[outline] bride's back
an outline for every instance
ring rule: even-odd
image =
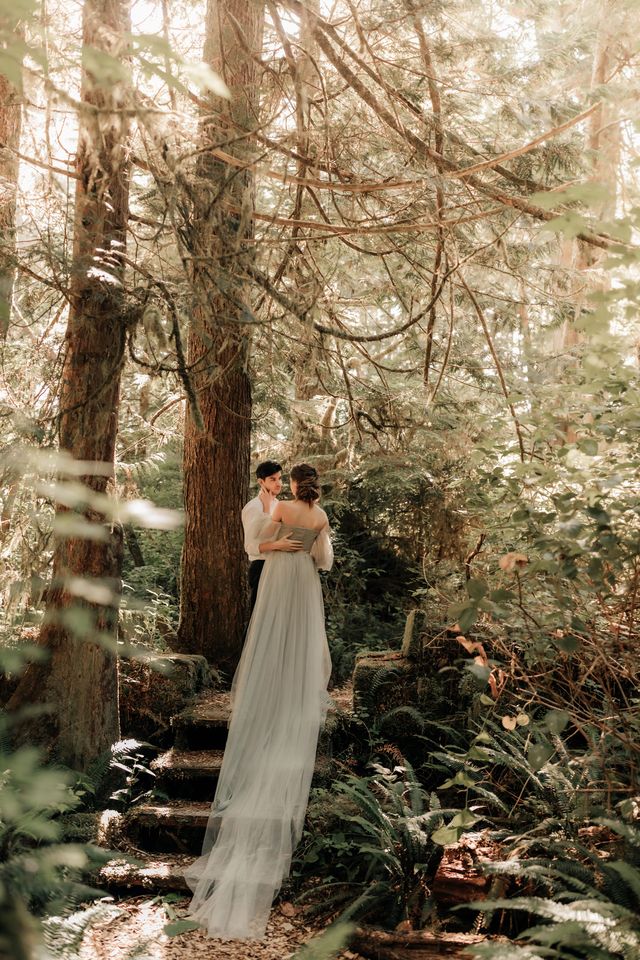
[[[273,519],[279,520],[288,525],[320,530],[326,526],[328,521],[324,511],[316,505],[310,505],[302,501],[295,500],[293,501],[279,502],[274,510]]]

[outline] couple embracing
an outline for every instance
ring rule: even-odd
[[[248,502],[242,511],[245,549],[249,558],[249,584],[251,592],[250,610],[252,614],[256,602],[258,586],[267,553],[275,551],[297,552],[303,549],[303,541],[296,538],[295,530],[279,531],[276,539],[266,540],[260,536],[267,520],[280,521],[291,526],[298,524],[323,534],[313,546],[312,553],[320,569],[329,569],[332,561],[331,543],[328,537],[328,522],[325,512],[315,505],[319,499],[320,493],[317,470],[308,464],[299,464],[293,467],[290,473],[290,485],[294,499],[293,503],[283,503],[276,500],[282,489],[282,466],[274,461],[265,461],[256,467],[256,476],[260,490],[257,496]]]
[[[213,936],[225,939],[263,938],[273,898],[289,871],[292,855],[302,831],[315,760],[318,736],[328,707],[327,687],[331,666],[325,630],[322,589],[317,570],[331,568],[333,556],[326,513],[318,506],[320,491],[317,470],[307,464],[296,464],[289,473],[293,501],[277,501],[282,485],[280,464],[268,460],[256,469],[260,493],[244,507],[242,518],[250,564],[249,578],[252,594],[252,612],[242,654],[232,685],[232,713],[224,757],[200,857],[185,873],[194,895],[188,913]]]

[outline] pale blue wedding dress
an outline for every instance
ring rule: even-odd
[[[315,760],[318,736],[326,714],[328,681],[331,667],[324,622],[323,598],[318,569],[331,569],[333,553],[328,533],[266,521],[259,540],[275,540],[288,534],[304,543],[300,552],[267,552],[257,598],[240,661],[232,684],[232,714],[221,771],[200,856],[185,874],[193,895],[188,914],[208,931],[209,935],[224,939],[263,938],[273,899],[289,871],[292,855],[302,832]]]

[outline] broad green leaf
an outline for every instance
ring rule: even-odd
[[[22,55],[16,57],[13,47],[18,45],[11,45],[4,50],[0,49],[0,74],[3,74],[18,91],[22,91],[23,76]]]
[[[564,653],[573,653],[579,648],[579,642],[577,637],[571,634],[567,634],[554,639],[554,645]]]
[[[173,937],[189,931],[198,929],[200,928],[200,924],[194,921],[186,919],[177,919],[166,924],[163,928],[163,933],[169,937]]]
[[[507,601],[511,601],[516,599],[516,594],[509,590],[501,588],[492,591],[489,595],[489,599],[498,603]]]
[[[579,441],[578,447],[582,453],[590,456],[594,456],[598,454],[598,441],[592,438],[584,438]]]
[[[471,604],[462,612],[458,618],[458,622],[460,629],[464,632],[469,629],[477,619],[478,615],[478,610],[475,604]]]
[[[100,86],[111,86],[128,81],[130,74],[128,66],[120,60],[101,50],[90,46],[84,46],[82,54],[83,66],[90,75],[94,83]]]
[[[450,822],[449,826],[454,827],[459,827],[464,829],[469,828],[476,824],[480,818],[476,817],[469,809],[465,809],[454,815],[453,819]]]
[[[479,600],[486,595],[488,589],[486,583],[480,580],[474,579],[467,580],[466,586],[469,597],[474,600]]]
[[[484,683],[487,683],[492,670],[487,666],[480,663],[472,662],[465,664],[465,668],[473,674],[476,678]]]
[[[459,828],[448,826],[443,826],[434,832],[431,836],[432,841],[437,844],[443,846],[450,844],[457,843],[461,836],[462,830]]]
[[[552,192],[539,192],[532,194],[530,199],[537,205],[546,210],[551,210],[567,203],[580,202],[586,206],[595,205],[600,205],[608,199],[610,191],[606,184],[589,181],[584,183],[570,184]]]
[[[447,789],[455,786],[468,787],[474,786],[476,781],[468,774],[463,770],[459,770],[454,777],[441,784],[440,789]]]
[[[353,924],[342,922],[338,922],[328,927],[322,934],[308,941],[293,955],[292,960],[332,960],[349,942],[355,928]]]
[[[563,710],[556,709],[548,711],[544,719],[544,724],[551,734],[557,735],[562,732],[570,721],[570,714]]]
[[[554,748],[548,744],[536,744],[530,746],[527,753],[527,758],[530,765],[535,772],[539,771],[548,761],[554,753]]]
[[[584,217],[572,212],[568,212],[556,217],[544,224],[542,230],[559,233],[569,238],[575,237],[589,229],[589,226]]]
[[[184,63],[181,68],[186,77],[203,91],[207,90],[221,97],[230,99],[231,95],[227,86],[221,77],[206,63]]]

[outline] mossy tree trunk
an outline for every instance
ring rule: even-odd
[[[251,385],[248,367],[252,317],[246,273],[255,255],[253,235],[254,179],[252,171],[228,165],[205,148],[199,155],[192,192],[193,216],[185,235],[191,272],[193,300],[188,350],[191,376],[202,422],[190,407],[186,415],[184,457],[185,536],[181,576],[181,614],[178,641],[181,651],[205,655],[214,664],[231,674],[241,653],[246,612],[246,567],[240,512],[249,495],[251,423]],[[212,95],[200,129],[203,148],[224,144],[224,149],[247,161],[251,156],[251,132],[258,125],[260,66],[264,12],[261,0],[208,0],[204,59],[225,81],[232,95],[229,100]]]
[[[94,524],[95,539],[70,535],[57,538],[53,562],[53,580],[47,595],[47,615],[39,640],[49,653],[45,663],[31,664],[8,705],[11,711],[33,703],[46,703],[52,710],[47,716],[18,724],[18,739],[42,744],[58,760],[76,769],[84,769],[119,737],[116,636],[122,550],[121,531],[112,529],[91,499],[92,494],[104,494],[113,475],[121,377],[127,328],[123,291],[123,282],[128,206],[128,109],[125,65],[120,79],[84,73],[77,164],[77,179],[70,303],[60,397],[60,449],[89,464],[82,482],[87,486],[87,506],[76,505],[78,515]],[[125,58],[129,21],[128,0],[85,0],[83,15],[83,47],[102,51],[121,61]],[[63,524],[74,516],[64,506],[57,506],[57,521]],[[96,604],[95,587],[104,591]]]

